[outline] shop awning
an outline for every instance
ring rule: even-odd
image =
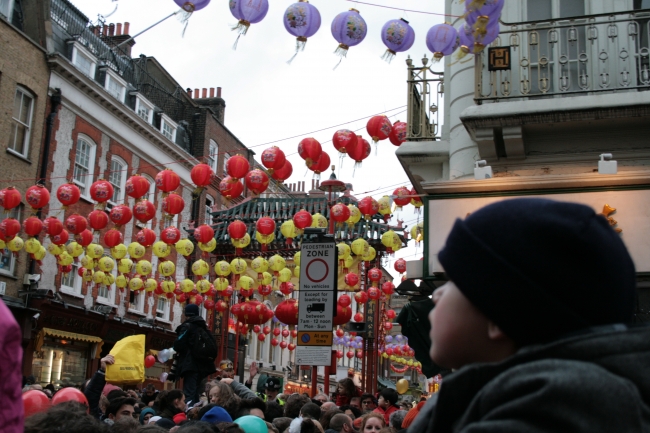
[[[380,377],[377,378],[379,384],[384,387],[387,388],[396,389],[396,385],[392,381],[383,379]]]
[[[43,328],[44,336],[50,336],[64,339],[68,339],[78,341],[94,343],[99,343],[103,341],[100,337],[93,336],[82,334],[64,331],[54,329],[50,328]]]

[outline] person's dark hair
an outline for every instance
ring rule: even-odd
[[[361,416],[362,413],[361,412],[358,408],[348,405],[343,405],[345,406],[341,406],[339,409],[345,413],[348,410],[350,410],[353,414],[354,417],[353,420]]]
[[[275,433],[281,433],[276,426],[271,423],[267,421],[266,422],[267,430],[270,430],[274,432]]]
[[[231,416],[233,420],[250,414],[250,409],[258,409],[265,413],[266,409],[266,403],[262,399],[255,397],[256,398],[245,399],[241,399],[239,403],[239,407],[235,415],[236,416]]]
[[[216,404],[211,403],[202,407],[199,411],[196,418],[200,420],[201,420],[206,413],[213,408],[219,406]]]
[[[292,419],[287,417],[278,417],[278,418],[273,419],[272,424],[276,426],[280,432],[281,433],[285,431],[290,425],[292,421]]]
[[[388,426],[381,428],[378,433],[397,433],[397,431],[395,428]]]
[[[51,384],[47,384],[44,388],[44,389],[48,389],[49,390],[53,393],[55,392],[55,388],[54,385],[50,383]]]
[[[312,399],[311,398],[311,403],[312,403],[320,407],[323,403],[318,400]]]
[[[191,420],[182,423],[180,427],[177,431],[179,433],[217,433],[218,431],[215,426],[209,423],[202,421],[195,420]]]
[[[334,410],[325,411],[321,416],[319,420],[320,423],[323,428],[324,431],[330,428],[330,426],[329,428],[331,418],[338,414],[343,414],[342,410],[336,409],[332,409]]]
[[[399,396],[396,390],[391,388],[386,388],[382,390],[381,389],[380,394],[381,396],[392,405],[396,404],[399,398]]]
[[[332,417],[329,423],[329,429],[334,430],[338,432],[342,431],[344,425],[351,424],[351,418],[343,413],[337,414]]]
[[[375,405],[377,404],[377,400],[373,394],[368,393],[364,393],[361,397],[361,402],[369,398],[370,399],[373,401]]]
[[[319,406],[311,402],[306,404],[302,407],[300,412],[303,416],[304,417],[308,417],[315,420],[319,420],[321,416],[321,410]]]
[[[117,389],[110,391],[106,396],[109,401],[111,401],[115,399],[120,398],[128,397],[128,394],[122,390],[118,389]]]
[[[393,412],[389,417],[389,425],[397,430],[401,430],[402,428],[402,423],[405,417],[408,412],[405,410],[400,410]]]
[[[221,422],[216,424],[216,426],[217,430],[221,433],[245,433],[243,429],[237,424],[232,422]]]
[[[284,406],[284,416],[288,417],[293,419],[299,417],[301,408],[307,403],[311,402],[311,399],[302,395],[297,394],[289,396]]]
[[[350,397],[350,398],[356,395],[356,387],[353,381],[349,378],[345,378],[341,380],[337,383],[343,388],[343,391],[339,393],[341,394]]]
[[[111,428],[111,432],[128,433],[136,433],[139,431],[139,427],[141,426],[137,420],[131,417],[123,417],[115,421]]]
[[[25,419],[24,428],[24,433],[49,433],[55,431],[59,431],[67,433],[109,433],[108,424],[102,423],[86,413],[86,406],[76,402],[67,402],[55,406],[44,412],[33,415]]]
[[[121,407],[125,405],[130,405],[134,406],[136,404],[136,400],[132,398],[128,397],[121,397],[123,398],[118,398],[111,400],[106,410],[105,414],[107,417],[111,414],[115,416]]]
[[[272,422],[277,418],[283,417],[284,412],[283,408],[279,403],[275,402],[266,402],[266,410],[264,411],[265,421]]]
[[[216,386],[219,390],[219,395],[217,403],[219,405],[225,409],[231,417],[232,419],[236,419],[236,415],[239,409],[240,404],[241,400],[234,392],[231,386],[225,383],[221,382],[216,382],[210,389]]]
[[[300,433],[319,433],[319,431],[314,422],[311,418],[303,418],[302,422],[300,426]]]
[[[138,430],[138,433],[168,433],[168,430],[154,424],[147,424],[149,425],[140,426]]]
[[[155,391],[156,389],[154,384],[150,383],[148,385],[147,383],[146,390],[152,391]]]
[[[175,400],[183,398],[183,394],[181,390],[174,389],[168,391],[162,396],[159,395],[160,399],[159,404],[159,411],[156,411],[164,418],[170,418],[174,415],[181,412],[174,404]]]

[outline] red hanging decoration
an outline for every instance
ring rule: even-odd
[[[382,277],[382,273],[380,269],[376,267],[369,269],[367,273],[368,279],[374,283],[378,282],[380,281]]]
[[[401,274],[404,274],[406,271],[406,260],[405,260],[402,258],[399,259],[398,258],[394,264],[394,269]]]
[[[352,308],[341,306],[339,303],[337,306],[337,315],[333,319],[333,325],[342,325],[349,322],[352,317]]]
[[[157,174],[155,179],[156,187],[164,193],[169,193],[177,189],[180,185],[180,176],[176,173],[170,169],[164,169]]]
[[[399,147],[403,143],[405,142],[407,137],[408,131],[408,127],[407,123],[398,121],[394,124],[393,124],[391,132],[389,136],[389,139],[392,144]]]
[[[114,223],[119,226],[124,225],[128,223],[132,220],[133,215],[131,210],[128,206],[124,205],[115,205],[111,210],[109,216],[111,220]]]
[[[111,229],[105,233],[103,238],[105,247],[112,248],[122,243],[123,241],[123,235],[119,230],[115,229]]]
[[[39,209],[45,206],[49,203],[50,198],[50,194],[48,190],[42,185],[35,185],[28,188],[25,193],[25,198],[27,203],[35,210]]]
[[[349,307],[351,304],[351,299],[349,295],[344,294],[339,297],[337,302],[338,304],[339,305],[345,308]]]
[[[272,174],[273,179],[282,182],[288,179],[292,174],[293,170],[292,165],[290,161],[286,160],[282,167],[278,169],[277,170],[276,168]]]
[[[246,174],[245,179],[246,186],[255,194],[258,195],[264,192],[268,187],[269,183],[269,179],[266,173],[259,169],[255,169]]]
[[[135,237],[137,242],[146,247],[151,247],[156,240],[156,235],[154,231],[148,228],[144,228],[137,233]]]
[[[18,206],[21,202],[22,197],[19,191],[13,187],[10,187],[0,190],[0,205],[7,211],[11,210]]]
[[[235,220],[229,224],[227,230],[229,235],[231,239],[235,239],[236,240],[244,238],[247,232],[247,225],[240,220]]]
[[[43,229],[45,233],[49,236],[55,236],[59,234],[63,231],[63,223],[58,219],[54,217],[47,217],[43,222]]]
[[[395,291],[395,286],[392,282],[388,281],[384,282],[381,287],[383,293],[389,296],[393,294]]]
[[[190,173],[191,178],[194,184],[201,189],[207,187],[211,183],[215,173],[209,165],[204,163],[200,163],[193,167]]]
[[[363,160],[364,160],[370,155],[371,151],[371,147],[368,141],[361,137],[362,136],[358,136],[358,142],[357,146],[352,149],[348,150],[348,154],[355,162],[355,169],[361,166]]]
[[[335,132],[333,136],[332,142],[334,146],[340,153],[344,154],[349,153],[355,149],[358,145],[359,140],[357,135],[353,132],[347,129],[343,129]]]
[[[109,219],[108,215],[102,210],[94,210],[88,215],[88,220],[89,224],[92,229],[97,231],[102,230],[108,225]]]
[[[373,116],[368,122],[366,129],[372,140],[376,143],[381,140],[384,140],[388,138],[392,131],[392,125],[389,119],[385,115]]]
[[[71,233],[77,235],[87,229],[88,224],[86,218],[78,214],[73,214],[65,220],[65,228]]]
[[[224,197],[228,200],[232,200],[238,198],[242,194],[243,190],[243,186],[242,182],[229,176],[220,181],[219,189],[223,197]]]
[[[331,159],[327,152],[322,152],[319,158],[315,164],[309,168],[314,172],[314,178],[318,180],[320,179],[320,174],[330,168]]]
[[[181,196],[175,193],[170,193],[165,197],[163,198],[162,203],[162,210],[166,213],[172,215],[176,215],[180,214],[183,210],[185,205],[184,200]]]
[[[278,304],[275,309],[275,317],[282,323],[289,325],[298,325],[298,301],[295,299],[286,299]]]
[[[101,179],[96,181],[91,185],[90,190],[90,194],[91,198],[99,203],[104,203],[113,198],[114,193],[114,189],[112,185],[106,180]]]
[[[76,236],[77,242],[83,247],[85,247],[89,245],[93,242],[93,233],[89,230],[85,229],[87,230],[84,230]]]
[[[299,230],[303,230],[306,228],[311,226],[313,220],[312,215],[308,212],[306,210],[302,209],[293,216],[293,220],[295,227]]]
[[[370,287],[367,292],[368,292],[368,298],[371,300],[377,300],[380,298],[381,294],[381,292],[375,287]]]
[[[364,321],[364,317],[362,313],[356,313],[354,316],[354,321],[358,323]]]
[[[277,347],[279,343],[279,342],[276,338],[272,338],[271,340],[271,344],[273,347]]]
[[[59,246],[64,245],[68,242],[69,238],[69,234],[68,231],[62,229],[62,231],[56,235],[51,235],[50,239],[52,243]]]
[[[197,241],[202,243],[206,243],[210,242],[210,240],[214,238],[214,230],[208,224],[204,224],[197,227],[194,231],[193,236]]]
[[[21,228],[20,222],[13,218],[5,218],[0,224],[0,235],[4,241],[9,241],[13,239],[19,232]]]
[[[269,170],[269,173],[273,174],[276,170],[282,168],[286,161],[286,157],[283,151],[275,146],[265,150],[264,151],[261,156],[261,160],[263,165]]]
[[[301,140],[298,146],[298,152],[300,156],[306,162],[306,166],[311,169],[314,164],[316,164],[321,155],[322,151],[322,146],[316,139],[312,138],[306,138]]]
[[[61,202],[64,207],[64,209],[70,206],[75,204],[79,201],[81,193],[79,187],[71,182],[61,185],[57,190],[56,195],[57,199]]]
[[[359,276],[355,273],[347,273],[344,278],[345,284],[350,288],[354,288],[359,282]],[[355,297],[356,299],[356,294]]]
[[[284,282],[280,284],[280,292],[286,296],[289,296],[294,291],[294,287],[293,283],[289,282]]]
[[[149,200],[145,199],[136,202],[133,208],[133,216],[139,221],[145,223],[153,219],[155,215],[156,211],[155,207]],[[163,201],[169,197],[164,197]]]
[[[266,236],[270,235],[275,232],[276,228],[276,223],[272,218],[268,217],[261,217],[256,224],[256,230],[261,234]]]
[[[360,291],[355,293],[354,297],[357,303],[362,304],[364,304],[368,302],[369,297],[367,292],[365,291]]]
[[[181,233],[178,228],[171,226],[173,227],[168,227],[164,229],[161,233],[160,239],[168,245],[172,245],[179,241],[181,237]]]
[[[235,155],[227,160],[226,165],[226,170],[229,176],[236,180],[244,178],[250,169],[250,163],[244,156],[240,155]]]
[[[370,220],[373,216],[377,214],[379,210],[379,205],[377,201],[372,197],[368,196],[360,200],[357,205],[358,208],[364,216],[366,220]]]
[[[26,234],[32,237],[37,236],[41,231],[43,227],[43,223],[40,219],[35,216],[31,216],[24,220],[23,225],[24,230]]]
[[[127,195],[133,198],[138,199],[144,196],[148,193],[150,187],[150,183],[147,179],[139,175],[135,175],[128,178],[125,185],[125,191]]]

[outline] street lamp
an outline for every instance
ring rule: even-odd
[[[335,204],[332,200],[332,192],[342,192],[347,189],[345,183],[337,179],[335,172],[335,167],[333,164],[331,167],[332,172],[329,179],[321,183],[318,189],[328,193],[328,205],[330,209],[329,220],[329,234],[334,234],[334,221],[331,216],[331,207]]]

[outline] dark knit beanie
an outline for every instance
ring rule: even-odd
[[[184,313],[185,311],[185,316],[189,317],[194,316],[198,316],[199,314],[199,309],[197,305],[193,304],[188,304],[185,308]]]
[[[462,220],[456,221],[438,258],[448,276],[471,302],[520,346],[548,342],[575,331],[594,326],[632,321],[635,301],[635,270],[633,262],[619,235],[610,226],[605,218],[584,205],[541,199],[526,198],[503,201],[486,206]]]

